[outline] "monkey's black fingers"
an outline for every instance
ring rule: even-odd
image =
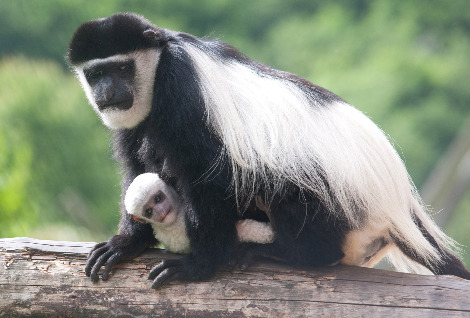
[[[177,267],[169,267],[171,268],[167,268],[160,273],[154,280],[152,284],[152,288],[154,289],[158,289],[165,284],[170,283],[168,282],[179,280],[183,280],[185,277],[184,273],[180,271]]]
[[[175,267],[179,264],[180,261],[177,259],[172,259],[174,260],[167,259],[169,260],[165,260],[155,266],[150,272],[148,278],[149,280],[153,280],[161,273],[166,269],[168,268]]]
[[[92,269],[90,274],[91,280],[95,282],[98,281],[99,278],[98,273],[100,269],[107,261],[113,254],[113,251],[110,250],[100,256],[97,260]]]
[[[180,280],[189,280],[191,275],[188,275],[188,272],[184,267],[181,259],[174,259],[172,260],[165,260],[155,266],[151,271],[149,275],[149,279],[153,280],[152,287],[153,289],[157,289],[166,284],[173,281]]]
[[[95,249],[91,254],[89,254],[88,260],[85,268],[85,272],[88,277],[90,277],[92,269],[95,265],[96,261],[102,254],[106,253],[109,249],[109,247],[105,245],[102,244],[107,242],[102,243],[96,245],[101,245],[100,247]]]
[[[91,255],[98,249],[106,245],[107,241],[103,242],[97,244],[90,250],[88,254],[88,258],[90,258]]]
[[[118,253],[120,252],[116,253],[115,253],[107,260],[105,268],[102,274],[102,280],[107,280],[110,272],[113,266],[117,263],[122,259],[122,253]]]

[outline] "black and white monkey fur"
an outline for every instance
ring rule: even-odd
[[[145,173],[136,177],[127,190],[124,201],[125,207],[130,216],[137,222],[148,223],[152,226],[154,233],[156,239],[165,246],[168,251],[176,253],[190,253],[190,245],[189,238],[186,233],[185,211],[179,200],[178,194],[172,187],[168,185],[155,173]],[[238,241],[242,243],[246,242],[263,244],[272,243],[274,239],[274,233],[269,222],[262,222],[252,219],[245,219],[237,221],[236,225]],[[258,203],[258,209],[265,209],[262,203]]]
[[[470,279],[470,274],[455,254],[456,244],[439,229],[430,218],[399,156],[384,134],[369,118],[334,94],[295,75],[275,69],[252,60],[227,44],[157,27],[142,17],[132,14],[116,14],[107,18],[86,22],[77,29],[69,45],[68,61],[75,71],[90,102],[106,126],[113,130],[116,153],[124,168],[123,194],[135,177],[146,172],[157,173],[177,191],[185,210],[185,219],[191,252],[176,260],[166,260],[156,266],[150,273],[154,289],[172,280],[199,280],[207,278],[232,254],[236,244],[236,223],[254,197],[260,195],[269,207],[271,224],[277,239],[272,243],[259,245],[263,251],[281,255],[292,262],[317,266],[332,264],[348,256],[355,262],[355,255],[363,255],[362,249],[377,245],[387,248],[392,262],[401,270],[418,270],[424,266],[436,274],[451,274]],[[95,281],[103,265],[102,279],[107,279],[112,266],[125,258],[137,256],[148,246],[155,242],[151,226],[133,221],[123,207],[118,234],[106,242],[99,243],[90,253],[85,271]]]

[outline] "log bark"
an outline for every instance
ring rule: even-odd
[[[469,281],[450,276],[424,276],[373,269],[343,266],[323,268],[294,268],[285,264],[268,261],[260,262],[244,272],[224,267],[209,281],[194,283],[175,282],[158,290],[151,290],[151,281],[147,280],[148,271],[163,258],[178,257],[153,248],[138,258],[116,266],[109,280],[94,283],[83,273],[88,251],[95,244],[90,242],[68,242],[44,241],[26,238],[0,239],[0,317],[23,316],[46,317],[144,317],[148,316],[175,317],[322,317],[470,317]]]

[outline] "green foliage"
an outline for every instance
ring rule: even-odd
[[[118,221],[119,175],[110,157],[109,134],[87,104],[76,79],[65,68],[64,57],[69,39],[78,25],[84,21],[105,16],[120,11],[132,11],[143,15],[159,26],[203,36],[218,37],[240,49],[254,59],[300,75],[336,93],[369,115],[394,140],[417,186],[421,185],[470,112],[470,62],[470,12],[467,0],[368,1],[364,0],[310,0],[288,1],[277,0],[237,1],[224,0],[106,1],[63,0],[43,1],[0,1],[0,218],[5,225],[0,230],[0,236],[26,235],[33,236],[37,228],[46,228],[51,236],[58,235],[51,224],[67,230],[64,238],[71,239],[69,231],[74,231],[94,240],[102,239],[114,231]],[[470,246],[470,236],[457,225],[468,219],[470,204],[467,199],[461,205],[451,228],[461,242]],[[84,231],[102,233],[100,238]],[[11,57],[19,54],[26,57]]]
[[[107,223],[110,215],[115,216],[118,210],[119,190],[116,167],[111,163],[109,149],[109,134],[96,117],[91,109],[87,109],[83,94],[77,82],[70,74],[65,74],[56,62],[32,62],[24,58],[15,58],[3,59],[0,66],[0,144],[2,151],[0,157],[0,212],[3,225],[0,229],[0,236],[29,235],[33,229],[51,223],[70,224],[106,235],[112,234]]]
[[[468,189],[465,194],[462,201],[452,217],[446,227],[446,233],[455,240],[462,245],[462,256],[465,263],[469,268],[470,262],[470,237],[469,233],[470,225],[470,215],[469,211],[470,205],[470,189]]]

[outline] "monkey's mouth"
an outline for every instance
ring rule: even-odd
[[[173,212],[173,208],[172,210],[171,208],[166,211],[165,212],[157,221],[157,222],[162,223],[169,222],[171,218],[172,217],[170,217]]]
[[[98,104],[98,108],[100,111],[109,110],[107,109],[121,110],[121,111],[130,109],[132,107],[133,103],[133,99],[131,99],[127,100],[109,103],[104,103]]]

